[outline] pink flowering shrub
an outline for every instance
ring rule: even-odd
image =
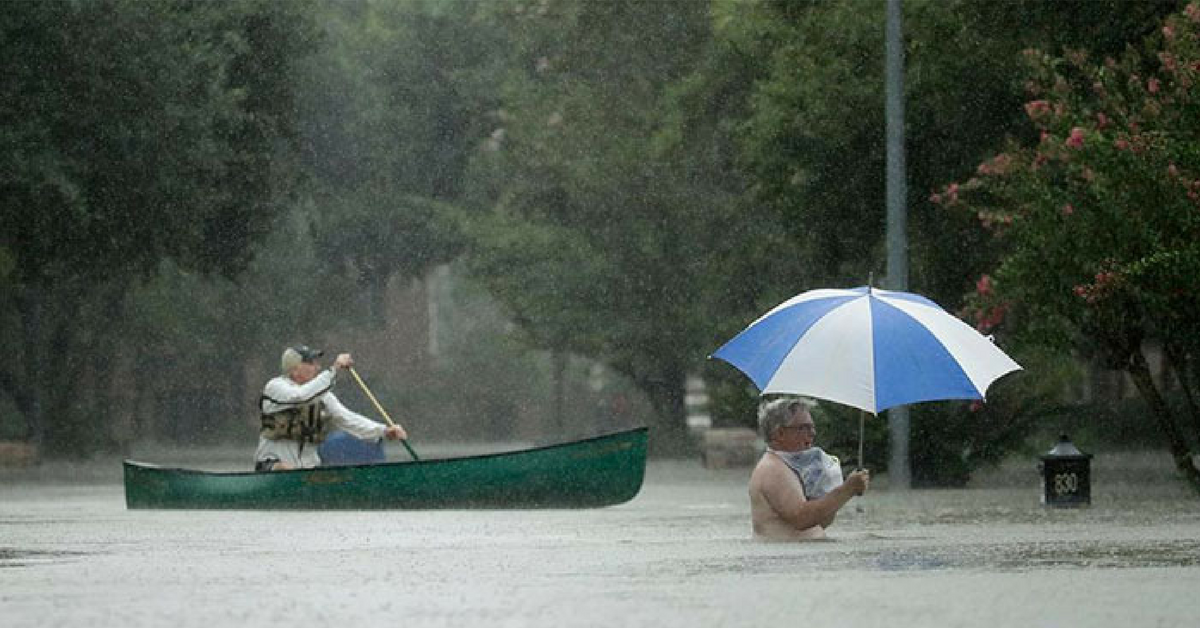
[[[993,234],[994,271],[981,277],[962,314],[982,332],[1003,331],[1036,344],[1053,343],[1103,357],[1111,367],[1126,369],[1159,418],[1180,469],[1200,486],[1200,472],[1182,462],[1189,454],[1186,442],[1200,440],[1200,389],[1200,302],[1200,56],[1200,2],[1167,20],[1144,49],[1158,48],[1149,57],[1130,52],[1123,59],[1090,60],[1084,51],[1067,51],[1061,58],[1030,49],[1023,55],[1029,66],[1027,115],[1037,140],[1010,142],[1003,151],[978,166],[974,178],[933,191],[928,200],[945,211],[966,212]],[[1189,402],[1182,421],[1162,399],[1160,385],[1149,378],[1142,348],[1146,341],[1160,342],[1181,378]]]

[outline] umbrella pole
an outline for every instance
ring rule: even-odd
[[[857,461],[859,469],[864,469],[865,467],[863,459],[864,453],[864,442],[865,420],[866,411],[860,411],[860,424],[858,450],[858,459]]]
[[[865,422],[866,411],[860,411],[858,454],[857,467],[858,470],[865,470],[863,458],[864,456],[864,444]],[[866,513],[861,501],[856,499],[855,507],[855,511],[859,513]]]

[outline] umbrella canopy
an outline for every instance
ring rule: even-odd
[[[850,289],[821,289],[802,293],[773,308],[711,355],[730,363],[748,376],[763,394],[784,393],[805,395],[845,404],[876,414],[890,407],[926,401],[953,399],[983,399],[992,381],[1021,367],[984,336],[925,297],[914,294],[862,287]]]

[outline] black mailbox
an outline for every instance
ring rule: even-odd
[[[1041,457],[1041,467],[1044,483],[1044,492],[1043,503],[1049,506],[1072,507],[1090,505],[1090,463],[1092,455],[1081,452],[1065,434],[1060,436],[1058,443],[1046,454]]]

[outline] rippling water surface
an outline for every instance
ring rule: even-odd
[[[1153,461],[1125,456],[1097,462],[1093,507],[1075,510],[1043,509],[1032,465],[961,490],[876,491],[843,511],[827,543],[775,544],[750,541],[745,484],[749,470],[707,471],[692,461],[652,462],[643,492],[629,504],[605,509],[569,511],[281,512],[126,511],[117,469],[0,471],[0,627],[32,626],[341,626],[747,626],[786,625],[919,627],[938,626],[1200,626],[1200,501]]]

